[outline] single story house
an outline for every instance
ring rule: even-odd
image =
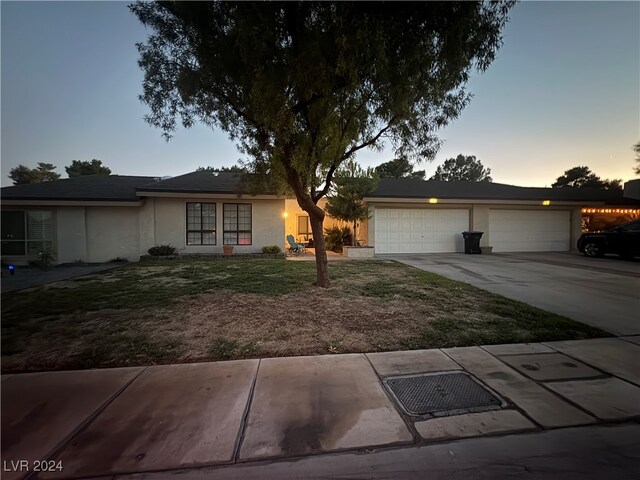
[[[263,246],[277,245],[284,249],[286,235],[291,234],[297,239],[308,240],[311,236],[308,219],[295,200],[272,193],[252,195],[242,191],[239,174],[202,171],[169,178],[110,175],[83,176],[35,184],[2,187],[2,260],[19,264],[25,264],[45,248],[51,251],[57,263],[86,262],[106,262],[119,257],[135,262],[153,246],[169,243],[184,254],[221,253],[224,245],[234,245],[234,253],[259,253]],[[461,231],[484,230],[481,245],[493,247],[495,252],[532,251],[567,251],[573,249],[581,230],[582,215],[586,209],[616,210],[635,216],[640,215],[640,181],[627,182],[624,190],[526,188],[493,183],[423,181],[403,179],[382,179],[376,189],[365,198],[370,208],[370,218],[359,226],[358,238],[375,248],[376,253],[426,253],[463,251]],[[325,227],[341,224],[334,219],[326,218]]]

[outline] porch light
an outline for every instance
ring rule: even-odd
[[[283,212],[282,217],[286,219],[288,216],[288,212],[284,211],[286,212]]]
[[[549,200],[545,200],[541,203],[545,206],[547,206],[551,204],[551,201]]]
[[[431,198],[427,201],[431,204],[435,204],[438,203],[438,199],[436,198]]]

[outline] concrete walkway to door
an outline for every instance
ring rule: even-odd
[[[453,254],[419,254],[385,255],[380,257],[389,258],[417,268],[439,274],[451,279],[461,281],[497,294],[535,306],[605,330],[616,335],[640,335],[640,260],[623,260],[616,257],[596,258],[586,258],[576,253],[524,253],[477,255]]]

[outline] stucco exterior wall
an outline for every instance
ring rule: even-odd
[[[260,253],[263,246],[277,245],[284,249],[285,237],[285,222],[283,216],[285,209],[285,199],[265,200],[256,200],[241,198],[225,199],[213,197],[203,197],[201,198],[155,198],[153,207],[147,206],[148,210],[145,214],[145,228],[149,229],[151,207],[153,211],[154,239],[153,245],[169,244],[177,248],[180,253],[188,254],[205,253],[223,253],[223,203],[252,203],[252,245],[234,245],[234,253]],[[216,245],[186,245],[186,202],[216,203]],[[145,246],[149,244],[150,238],[145,238]]]
[[[139,209],[139,254],[140,256],[149,254],[147,250],[155,245],[155,199],[151,198],[148,198]]]
[[[87,244],[87,230],[85,220],[85,207],[57,207],[54,214],[54,251],[57,251],[56,263],[69,263],[79,261],[88,261]]]
[[[87,255],[87,262],[105,262],[117,257],[122,257],[132,261],[139,261],[139,207],[110,207],[96,206],[94,207],[86,207]]]
[[[573,251],[577,251],[577,243],[578,239],[582,233],[582,210],[580,207],[576,207],[571,210],[571,236],[570,249]]]

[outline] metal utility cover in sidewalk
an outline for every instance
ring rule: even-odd
[[[499,408],[502,401],[464,373],[446,373],[390,378],[384,382],[407,413],[411,415],[424,415],[431,414],[438,416]]]

